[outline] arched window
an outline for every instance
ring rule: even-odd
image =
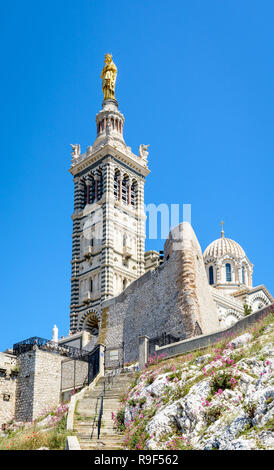
[[[93,176],[90,177],[89,188],[89,204],[92,204],[94,202],[95,198],[95,182]]]
[[[84,185],[83,192],[83,209],[86,206],[87,202],[87,186],[85,180],[83,184]]]
[[[245,269],[243,265],[242,268],[242,283],[245,284]]]
[[[127,281],[124,277],[123,282],[123,291],[126,287],[127,285]]]
[[[128,204],[128,178],[129,177],[125,176],[122,181],[122,201],[124,204]]]
[[[210,266],[209,269],[209,283],[210,285],[214,284],[214,275],[213,266]]]
[[[94,280],[90,279],[90,292],[93,292],[93,281]]]
[[[116,169],[114,176],[114,196],[116,200],[119,200],[120,198],[120,186],[119,182],[120,178],[120,172],[117,170]]]
[[[103,190],[103,183],[102,172],[100,171],[98,171],[97,175],[97,179],[95,183],[96,183],[96,190],[97,194],[95,194],[95,198],[97,195],[97,200],[100,200],[102,198]]]
[[[226,268],[226,280],[227,282],[231,282],[231,265],[228,263],[227,262],[225,266]]]
[[[137,182],[135,181],[134,180],[131,186],[131,201],[130,201],[132,206],[135,207],[136,207],[137,203]]]

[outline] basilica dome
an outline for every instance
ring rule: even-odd
[[[253,266],[248,259],[244,250],[237,242],[224,236],[224,232],[222,227],[221,237],[208,245],[203,254],[205,266],[209,282],[209,284],[224,291],[224,293],[231,293],[236,291],[240,288],[252,287],[252,278]]]
[[[244,258],[246,255],[242,247],[235,241],[228,238],[222,237],[209,244],[204,253],[204,258],[219,258],[223,256],[228,254],[232,256],[237,259]]]

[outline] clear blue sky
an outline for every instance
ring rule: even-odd
[[[192,203],[192,223],[203,249],[220,234],[220,220],[224,220],[225,235],[239,242],[254,265],[254,285],[264,283],[274,294],[273,249],[273,187],[274,115],[273,58],[274,54],[273,1],[231,0],[151,1],[71,0],[24,1],[16,0],[1,5],[1,161],[2,173],[0,191],[1,213],[1,312],[0,351],[16,342],[34,335],[51,338],[53,323],[58,325],[60,334],[66,335],[69,328],[70,274],[73,192],[72,176],[67,172],[71,160],[69,143],[80,143],[83,150],[95,140],[95,117],[102,103],[100,74],[106,52],[111,52],[118,69],[116,93],[120,109],[125,116],[125,140],[137,154],[140,143],[150,143],[149,165],[152,172],[146,180],[145,203]],[[161,240],[147,243],[147,249],[161,249]]]

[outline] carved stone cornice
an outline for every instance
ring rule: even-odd
[[[129,155],[121,151],[117,148],[109,144],[107,144],[100,148],[93,153],[89,155],[84,154],[80,156],[81,160],[69,169],[69,172],[74,176],[76,175],[98,161],[107,156],[118,159],[122,163],[128,166],[145,177],[150,173],[150,171],[141,158],[131,152]]]

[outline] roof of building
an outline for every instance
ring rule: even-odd
[[[204,258],[211,257],[215,258],[219,258],[227,254],[229,254],[236,258],[241,258],[246,257],[245,251],[243,249],[238,243],[231,239],[223,237],[217,239],[208,245],[204,252]]]
[[[231,295],[236,298],[239,297],[240,297],[245,294],[249,295],[254,293],[254,292],[262,290],[273,304],[274,300],[274,299],[271,294],[266,287],[266,286],[261,284],[252,288],[248,288],[240,289],[237,291],[229,295]]]

